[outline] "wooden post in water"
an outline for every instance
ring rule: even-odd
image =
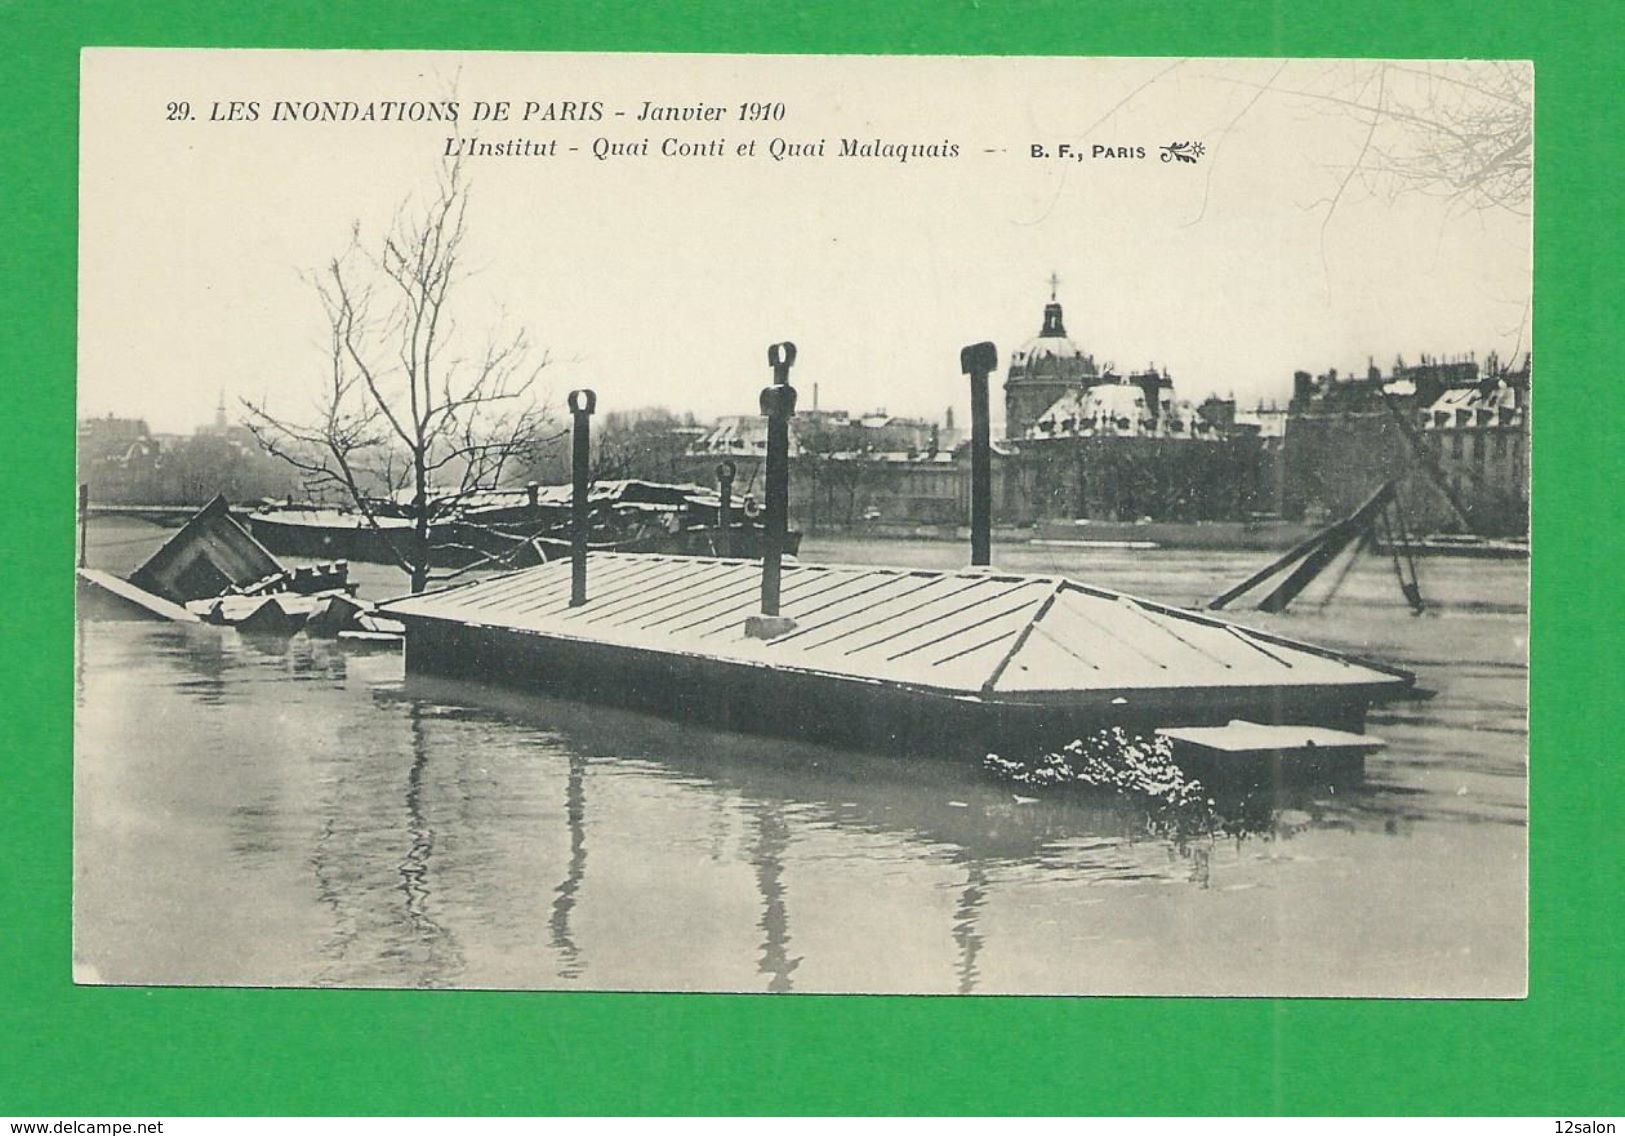
[[[716,546],[717,555],[725,558],[732,555],[731,523],[732,486],[737,472],[736,464],[729,459],[717,465],[716,470],[719,498],[718,518],[717,523],[719,534]]]
[[[766,509],[761,587],[761,617],[747,621],[747,634],[761,638],[770,638],[789,629],[790,621],[780,618],[780,584],[783,550],[787,528],[789,477],[789,421],[795,412],[796,391],[789,383],[789,373],[797,355],[794,343],[784,342],[769,347],[769,361],[773,371],[773,383],[761,392],[759,405],[762,414],[768,419],[765,476]]]
[[[961,370],[970,377],[972,430],[971,441],[972,460],[970,518],[972,551],[970,563],[974,566],[990,565],[991,523],[991,458],[989,392],[989,376],[997,365],[997,353],[994,343],[985,341],[964,347],[961,352]]]
[[[80,483],[78,487],[79,552],[78,557],[78,567],[83,568],[87,567],[87,532],[89,496],[88,483]]]
[[[567,403],[573,418],[572,449],[572,523],[571,536],[572,586],[570,606],[579,607],[587,603],[587,562],[589,529],[588,512],[590,417],[595,411],[596,393],[588,388],[569,392]]]

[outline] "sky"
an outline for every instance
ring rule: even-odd
[[[754,412],[772,341],[798,344],[793,383],[822,407],[965,420],[970,396],[957,364],[962,345],[989,338],[1002,361],[1039,329],[1054,273],[1070,336],[1103,363],[1168,368],[1181,399],[1232,394],[1245,404],[1288,397],[1293,373],[1497,350],[1504,359],[1529,348],[1530,218],[1369,173],[1405,161],[1414,136],[1372,122],[1350,105],[1380,97],[1409,114],[1440,90],[1466,90],[1474,65],[1340,63],[1335,61],[700,56],[183,51],[89,50],[82,60],[79,412],[146,418],[156,432],[185,432],[249,397],[293,418],[308,414],[327,368],[324,318],[308,278],[348,244],[353,227],[373,239],[402,205],[430,192],[449,137],[553,143],[554,155],[470,158],[467,262],[474,270],[454,294],[458,340],[474,352],[487,336],[522,327],[547,358],[540,385],[555,406],[576,386],[596,389],[601,411],[659,405],[701,417]],[[447,101],[459,103],[458,123],[272,121],[275,101]],[[507,101],[515,118],[526,104],[602,103],[598,121],[471,122],[474,104]],[[594,142],[661,144],[721,142],[723,157],[592,157]],[[841,140],[959,147],[956,158],[839,157]],[[723,121],[636,121],[645,99],[662,106],[723,108]],[[772,139],[824,146],[824,157],[771,159]],[[784,106],[782,119],[738,122],[747,102]],[[1162,145],[1200,142],[1196,162],[1162,160]],[[259,104],[254,121],[225,121],[231,101]]]

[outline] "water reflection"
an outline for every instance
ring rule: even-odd
[[[822,823],[906,837],[926,849],[950,848],[961,857],[986,861],[1026,861],[1055,840],[1086,833],[1123,839],[1152,836],[1144,807],[1131,799],[1078,796],[1017,800],[1007,787],[986,777],[974,763],[951,759],[912,758],[837,749],[814,743],[773,740],[674,723],[627,710],[585,704],[433,676],[407,675],[400,688],[378,691],[378,698],[445,709],[555,736],[561,749],[580,758],[647,762],[674,779],[691,780],[751,801],[758,832],[752,847],[771,857],[784,851],[775,838],[785,821],[762,817],[761,810],[788,801],[804,807]]]
[[[954,914],[953,937],[959,951],[957,970],[958,980],[957,993],[969,994],[975,991],[979,974],[976,958],[984,943],[977,927],[977,917],[988,895],[988,876],[985,867],[974,861],[966,865],[966,884],[960,895]]]
[[[358,920],[344,896],[345,886],[338,874],[345,868],[342,850],[336,846],[337,825],[334,817],[328,816],[321,825],[309,861],[316,886],[317,901],[331,916],[331,931],[318,945],[318,952],[327,962],[312,976],[315,985],[341,984],[343,980],[340,966],[349,954],[358,934]]]
[[[187,627],[182,625],[163,625],[155,637],[156,646],[163,659],[182,671],[187,676],[173,683],[173,688],[207,707],[216,707],[225,703],[227,687],[226,675],[236,664],[235,653],[228,648],[228,635],[217,630]]]
[[[1126,797],[1016,792],[965,760],[888,757],[756,738],[474,684],[404,675],[399,655],[349,656],[340,645],[298,638],[252,641],[228,629],[80,624],[74,680],[80,715],[76,776],[82,799],[75,850],[83,865],[76,950],[115,980],[272,981],[350,985],[469,985],[797,991],[847,989],[953,992],[1175,989],[1215,942],[1254,943],[1275,933],[1321,944],[1293,954],[1347,983],[1370,968],[1340,944],[1392,938],[1399,958],[1414,937],[1448,951],[1473,926],[1472,950],[1520,965],[1492,936],[1522,901],[1522,672],[1491,657],[1501,646],[1438,620],[1410,650],[1479,652],[1443,677],[1434,703],[1398,707],[1372,726],[1391,743],[1361,786],[1283,786],[1216,800],[1221,826],[1190,826]],[[1269,989],[1323,990],[1331,980],[1318,971]],[[1266,966],[1272,953],[1256,951],[1223,964]],[[1477,901],[1488,880],[1501,900]]]
[[[784,855],[790,844],[790,831],[779,803],[764,800],[756,803],[752,810],[756,827],[756,839],[751,850],[758,891],[762,900],[761,914],[757,924],[763,936],[758,972],[770,977],[766,988],[770,993],[783,993],[793,990],[792,975],[802,960],[789,956],[790,938],[784,886]]]
[[[383,980],[397,985],[438,986],[454,985],[465,966],[457,936],[444,924],[436,909],[440,892],[451,885],[438,880],[435,869],[438,835],[431,802],[436,750],[432,715],[419,705],[407,702],[394,727],[404,735],[398,752],[409,760],[392,772],[347,750],[345,738],[318,747],[316,825],[307,860],[317,902],[329,913],[329,929],[316,948],[325,961],[313,981],[341,985]],[[369,730],[388,729],[388,723],[371,723]]]
[[[737,857],[749,865],[756,895],[754,968],[770,992],[794,991],[804,956],[794,948],[791,925],[798,832],[864,834],[884,839],[868,853],[882,865],[920,860],[956,865],[961,877],[946,933],[953,950],[954,989],[968,994],[981,988],[984,912],[1000,890],[998,866],[1008,867],[1019,891],[1036,873],[1064,882],[1184,884],[1203,891],[1212,888],[1214,849],[1222,842],[1234,851],[1250,839],[1277,840],[1293,834],[1274,822],[1279,809],[1303,806],[1325,811],[1316,786],[1284,787],[1217,799],[1226,811],[1220,826],[1185,832],[1174,817],[1127,797],[1063,793],[1041,798],[1017,796],[969,763],[892,757],[791,742],[777,742],[673,723],[625,710],[593,706],[439,677],[412,675],[372,692],[380,707],[396,706],[416,721],[427,717],[505,736],[545,739],[530,762],[564,761],[562,822],[569,841],[545,926],[558,980],[574,984],[586,973],[585,948],[573,925],[590,859],[586,785],[589,762],[610,779],[658,780],[707,795],[706,821],[692,833],[698,852],[711,862],[728,861],[729,812],[740,814],[747,829]],[[625,863],[609,863],[604,871],[625,873]],[[657,876],[667,869],[653,864],[644,869]]]
[[[405,940],[400,949],[415,952],[414,965],[419,985],[443,985],[449,983],[462,966],[454,936],[432,916],[430,904],[430,861],[434,850],[436,833],[427,816],[424,801],[424,780],[432,752],[423,708],[413,703],[408,712],[412,760],[407,776],[405,800],[409,845],[398,867],[400,890],[404,896]]]
[[[584,880],[587,860],[585,821],[585,789],[586,759],[579,754],[570,754],[566,787],[566,819],[569,831],[570,849],[565,878],[556,888],[548,925],[552,945],[560,956],[559,977],[567,981],[575,980],[582,975],[584,967],[580,950],[570,930],[570,917],[576,902],[576,895]]]

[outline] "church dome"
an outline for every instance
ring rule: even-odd
[[[1012,352],[1004,386],[1006,439],[1025,439],[1035,420],[1064,395],[1079,391],[1100,381],[1094,358],[1066,335],[1062,307],[1054,293],[1058,279],[1052,275],[1050,302],[1045,306],[1042,327],[1037,335]]]
[[[1094,360],[1066,334],[1061,303],[1052,300],[1045,308],[1043,325],[1038,335],[1024,343],[1011,354],[1008,378],[1014,381],[1026,379],[1075,381],[1097,375]]]

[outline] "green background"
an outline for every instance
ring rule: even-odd
[[[7,55],[0,162],[3,207],[0,464],[5,480],[0,621],[0,741],[0,1114],[736,1112],[1431,1113],[1620,1114],[1622,1105],[1621,805],[1619,608],[1621,429],[1625,384],[1613,354],[1620,322],[1620,4],[1353,3],[875,4],[565,5],[493,1],[402,12],[371,4],[282,4],[0,3]],[[78,48],[101,44],[270,47],[1534,58],[1537,65],[1536,333],[1541,407],[1535,422],[1530,998],[1512,1003],[769,997],[73,988],[70,982],[71,614]]]

